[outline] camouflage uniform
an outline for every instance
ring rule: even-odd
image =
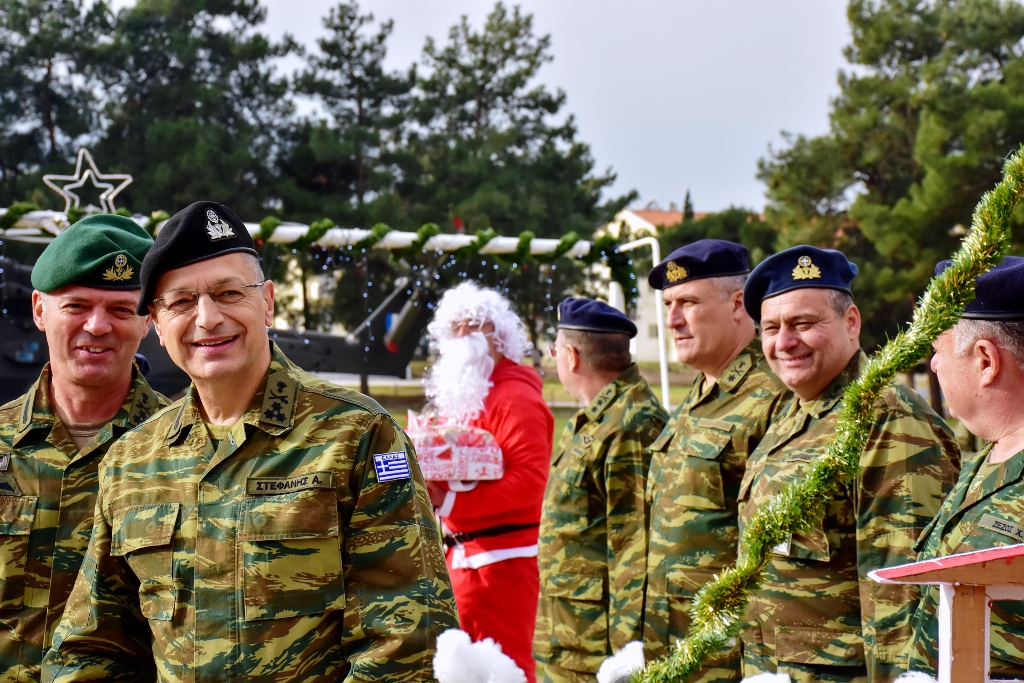
[[[664,657],[677,640],[684,638],[690,625],[689,612],[692,596],[719,571],[735,563],[738,540],[737,497],[748,456],[764,435],[772,415],[788,393],[767,365],[757,339],[732,361],[715,383],[707,386],[703,373],[697,376],[688,398],[677,408],[666,428],[652,446],[651,470],[646,495],[652,511],[647,565],[647,581],[644,618],[645,653],[649,660]],[[736,681],[740,679],[740,649],[738,643],[726,654],[708,661],[708,666],[690,679],[693,683]]]
[[[44,663],[45,680],[168,681],[420,681],[430,679],[434,641],[439,632],[459,625],[430,503],[406,436],[387,413],[369,398],[318,379],[291,364],[275,345],[267,377],[246,413],[215,450],[198,410],[195,389],[117,443],[102,464],[95,526],[84,565]]]
[[[122,408],[80,451],[51,405],[50,368],[48,364],[26,394],[0,408],[0,681],[38,681],[43,654],[49,646],[84,557],[92,529],[98,482],[98,464],[113,442],[128,430],[140,424],[167,402],[150,388],[136,366],[132,370],[132,383]]]
[[[967,462],[956,485],[944,502],[938,515],[924,533],[918,545],[921,560],[1024,542],[1024,451],[1001,463],[987,463],[991,445]],[[994,601],[992,605],[992,615],[990,636],[992,675],[1017,679],[1024,678],[1024,601]],[[922,599],[915,618],[909,665],[911,670],[935,673],[938,629],[937,616],[938,586],[924,586]]]
[[[602,389],[589,405],[568,421],[553,459],[541,518],[539,558],[541,589],[533,656],[539,661],[538,676],[544,681],[593,681],[602,661],[632,640],[639,640],[643,597],[645,543],[644,484],[649,462],[644,449],[658,436],[668,417],[635,365]]]
[[[853,483],[834,492],[822,522],[809,533],[795,535],[777,548],[763,584],[751,597],[742,634],[745,676],[766,672],[788,673],[795,683],[844,681],[890,681],[906,666],[905,651],[910,635],[910,620],[920,596],[917,586],[879,585],[865,576],[870,570],[915,561],[914,543],[939,508],[942,498],[956,480],[959,456],[953,433],[916,393],[896,383],[882,391],[877,415],[860,460],[861,474]],[[857,376],[866,356],[859,352],[817,400],[804,402],[795,397],[785,406],[750,459],[741,487],[740,533],[760,506],[787,484],[801,480],[813,458],[822,454],[835,435],[843,391]]]

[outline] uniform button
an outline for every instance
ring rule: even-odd
[[[846,656],[850,658],[854,657],[857,653],[857,649],[854,647],[848,647],[846,650]]]
[[[266,523],[266,518],[264,514],[260,513],[255,513],[252,518],[252,524],[256,527],[263,527]]]
[[[146,524],[146,534],[150,534],[154,533],[157,529],[157,525],[155,521],[151,521]]]

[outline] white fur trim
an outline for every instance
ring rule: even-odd
[[[614,655],[606,659],[601,665],[597,675],[597,683],[617,683],[627,680],[632,673],[643,669],[645,664],[643,647],[643,643],[639,641],[633,641],[628,643]]]
[[[501,647],[489,638],[473,643],[466,632],[456,629],[449,629],[438,636],[433,664],[434,674],[439,683],[525,683],[527,679],[524,673],[511,658],[501,652]]]
[[[437,514],[441,517],[446,517],[450,515],[454,506],[456,499],[457,491],[447,490],[442,504],[438,509]]]
[[[924,673],[911,671],[900,676],[896,679],[896,683],[937,683],[937,679]]]

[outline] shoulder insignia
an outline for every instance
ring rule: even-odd
[[[130,410],[129,417],[129,421],[134,424],[140,424],[148,419],[159,407],[159,403],[154,393],[147,386],[139,384],[135,391],[135,395]]]
[[[4,450],[6,451],[0,452],[0,472],[8,471],[11,457],[11,452]]]
[[[678,282],[688,277],[688,272],[686,268],[677,264],[673,261],[669,261],[666,268],[665,276],[668,281],[673,283]]]
[[[9,475],[0,475],[0,495],[7,496],[22,496],[22,491],[13,477]]]
[[[113,266],[106,269],[103,274],[103,279],[107,281],[126,281],[131,279],[134,273],[133,268],[128,263],[126,254],[118,254],[115,258]]]
[[[379,453],[373,455],[373,460],[378,482],[383,483],[400,480],[411,479],[411,472],[409,462],[405,451],[394,451],[396,452]]]
[[[797,266],[795,266],[791,274],[793,280],[805,280],[820,279],[822,276],[820,269],[812,263],[811,258],[807,254],[799,257]]]
[[[22,408],[19,418],[18,432],[23,431],[30,425],[33,411],[36,393],[36,386],[32,386],[26,394],[23,400]]]
[[[268,378],[260,414],[260,420],[273,425],[281,427],[289,426],[294,410],[295,395],[298,385],[292,377],[284,370],[272,373]]]
[[[584,446],[588,446],[588,447],[592,444],[594,439],[592,435],[588,434],[582,434],[581,437]]]

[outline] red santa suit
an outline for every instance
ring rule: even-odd
[[[490,637],[525,671],[529,683],[535,682],[535,664],[531,653],[539,589],[539,575],[537,561],[540,514],[552,450],[554,419],[543,398],[541,380],[534,368],[518,365],[504,357],[495,367],[489,379],[493,384],[486,398],[484,411],[472,424],[490,432],[502,449],[505,470],[502,479],[463,484],[451,483],[439,513],[448,536],[446,554],[462,628],[475,640]]]

